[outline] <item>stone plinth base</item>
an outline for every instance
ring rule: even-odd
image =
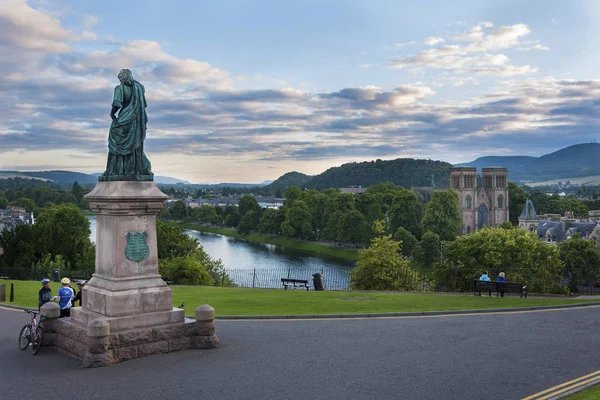
[[[204,349],[217,348],[219,341],[215,334],[214,311],[210,306],[205,305],[198,308],[196,315],[201,315],[201,319],[182,318],[179,322],[149,325],[132,329],[113,330],[109,322],[110,318],[102,317],[91,320],[86,324],[73,318],[67,318],[47,320],[43,340],[43,345],[60,352],[81,359],[84,367],[100,367],[154,354],[167,353],[192,348]],[[183,317],[183,310],[173,309],[174,313]],[[82,310],[75,308],[71,312]],[[210,319],[210,310],[212,310],[212,319]],[[90,314],[79,313],[85,315],[89,318]]]
[[[102,319],[108,324],[111,331],[118,331],[136,329],[148,327],[180,323],[184,321],[184,309],[173,308],[169,311],[164,311],[140,314],[136,315],[128,315],[117,317],[109,317],[105,315],[93,312],[83,307],[78,307],[71,310],[71,320],[85,327],[89,326],[94,320]]]

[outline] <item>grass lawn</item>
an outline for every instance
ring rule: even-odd
[[[433,294],[410,294],[325,291],[321,292],[298,290],[225,288],[193,286],[172,286],[174,307],[184,302],[186,315],[193,315],[196,307],[203,304],[208,304],[215,308],[217,315],[295,315],[318,314],[344,314],[406,312],[506,308],[580,303],[600,301],[600,297],[596,300],[573,299],[564,297],[536,298],[521,299],[517,297],[500,298],[483,296],[464,296]],[[7,284],[7,301],[11,282],[15,284],[15,305],[30,307],[37,307],[37,293],[42,284],[36,281],[0,281]],[[52,282],[51,286],[54,296],[59,288],[59,284]]]
[[[598,384],[586,390],[581,391],[568,397],[567,400],[596,400],[600,399],[600,384]]]
[[[268,243],[310,252],[315,254],[343,259],[349,261],[358,261],[358,251],[354,249],[338,248],[308,241],[304,241],[289,239],[278,237],[271,237],[267,235],[254,234],[242,235],[235,230],[206,226],[198,224],[186,223],[181,223],[182,229],[187,229],[207,232],[220,234],[258,243]]]

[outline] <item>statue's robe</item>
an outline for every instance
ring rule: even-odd
[[[108,142],[109,152],[106,171],[104,172],[103,177],[121,180],[151,180],[153,175],[151,171],[151,165],[144,153],[143,145],[146,135],[147,114],[145,109],[147,106],[144,86],[135,80],[133,87],[122,84],[115,87],[112,106],[120,109],[117,120],[112,122],[110,129]]]

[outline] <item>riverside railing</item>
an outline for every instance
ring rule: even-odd
[[[389,291],[434,292],[474,292],[473,280],[478,279],[483,269],[429,269],[401,269],[385,274],[372,274],[369,279],[373,288],[384,288]],[[225,268],[218,275],[214,286],[232,286],[244,288],[260,288],[283,289],[281,278],[308,280],[310,286],[313,286],[313,274],[322,273],[326,290],[336,290],[343,291],[352,290],[348,270],[328,268],[324,270],[289,269],[235,269]],[[546,278],[542,286],[539,277],[531,276],[531,269],[503,268],[508,282],[521,282],[528,285],[528,293],[579,294],[591,294],[600,295],[600,275],[595,279],[577,280],[570,277],[555,277],[551,279]],[[64,271],[54,275],[54,271],[38,270],[30,268],[5,268],[0,268],[0,281],[5,280],[39,280],[46,278],[56,281],[65,276],[74,279],[89,279],[91,274],[76,270]],[[499,271],[490,271],[491,280],[495,281]],[[572,271],[572,276],[582,276],[581,271]]]
[[[235,286],[246,288],[283,288],[281,278],[307,280],[312,287],[313,283],[313,278],[312,274],[319,273],[323,274],[323,278],[326,290],[349,290],[350,282],[350,276],[342,270],[338,271],[332,271],[316,270],[310,273],[289,268],[287,270],[277,269],[230,269],[226,268],[224,271],[229,280],[233,282]],[[221,279],[221,286],[226,285],[226,280]]]

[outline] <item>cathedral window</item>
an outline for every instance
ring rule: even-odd
[[[467,195],[466,199],[465,200],[465,207],[468,211],[469,210],[472,208],[472,199],[470,195]]]
[[[503,197],[502,195],[499,195],[497,199],[497,208],[499,209],[503,209],[504,206]]]

